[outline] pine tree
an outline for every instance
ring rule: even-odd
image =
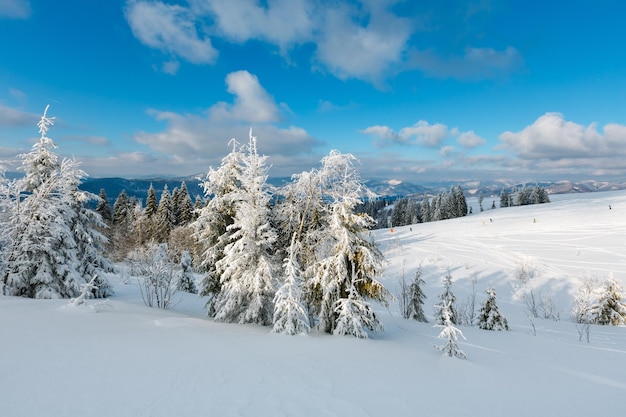
[[[230,236],[230,242],[224,247],[223,256],[216,264],[222,286],[215,303],[215,319],[220,321],[269,325],[273,320],[276,273],[275,261],[273,257],[274,247],[277,237],[276,231],[271,227],[269,203],[271,198],[267,188],[267,177],[266,156],[258,156],[256,139],[250,130],[249,142],[246,154],[242,160],[242,167],[239,178],[240,187],[235,191],[235,211],[232,224],[226,229],[233,232]]]
[[[438,325],[443,325],[445,321],[443,315],[443,311],[447,309],[449,317],[448,318],[452,324],[458,324],[458,316],[455,307],[456,297],[452,291],[451,292],[452,278],[449,270],[443,278],[443,284],[444,290],[439,296],[440,302],[435,305],[435,320]]]
[[[408,316],[417,321],[426,323],[428,321],[423,310],[423,305],[426,297],[421,287],[426,283],[421,276],[422,274],[421,267],[417,270],[413,280],[409,287],[409,301],[407,306],[408,310]]]
[[[488,297],[484,304],[479,311],[478,322],[478,328],[485,330],[495,330],[493,331],[509,330],[508,323],[506,319],[499,310],[496,303],[496,294],[494,288],[489,288],[486,292]]]
[[[591,310],[596,324],[605,325],[615,325],[626,324],[626,305],[623,301],[623,288],[615,278],[611,275],[604,283],[601,289],[597,302],[592,306]]]

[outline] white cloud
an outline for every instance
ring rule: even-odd
[[[278,45],[283,53],[293,44],[310,41],[314,27],[314,3],[306,0],[269,0],[263,5],[256,1],[244,0],[190,0],[191,8],[198,16],[212,16],[217,32],[225,38],[233,41],[242,43],[252,39],[260,39]]]
[[[9,107],[0,104],[0,127],[7,127],[30,126],[36,126],[37,123],[41,116],[31,113],[26,112]]]
[[[133,136],[136,141],[149,147],[153,151],[170,157],[170,163],[185,166],[185,173],[192,167],[203,170],[211,165],[216,166],[229,151],[228,142],[233,137],[242,142],[247,141],[249,128],[253,127],[253,134],[259,138],[259,152],[270,155],[270,161],[282,160],[287,162],[292,158],[292,162],[312,153],[312,148],[320,144],[303,129],[295,126],[281,127],[274,124],[281,120],[281,112],[274,100],[261,85],[257,77],[245,71],[231,73],[226,77],[227,91],[234,95],[232,103],[218,102],[201,114],[179,114],[172,112],[152,110],[149,112],[158,120],[166,122],[167,126],[163,131],[155,133],[142,132]],[[291,164],[282,164],[279,169],[286,169]],[[295,172],[290,172],[285,175],[290,175]]]
[[[611,124],[605,126],[604,135],[598,132],[595,122],[586,127],[564,119],[563,115],[559,113],[546,113],[540,117],[531,125],[516,133],[508,131],[501,134],[500,139],[503,143],[505,148],[512,150],[521,159],[558,159],[626,156],[626,126]]]
[[[29,0],[0,0],[0,19],[4,18],[15,19],[26,19],[30,17],[31,13],[31,8]]]
[[[374,1],[282,0],[188,0],[186,5],[170,5],[159,1],[127,0],[126,18],[135,36],[146,46],[160,50],[174,57],[197,64],[210,64],[215,62],[218,52],[211,43],[211,38],[239,44],[255,40],[275,45],[286,60],[291,61],[290,53],[297,48],[298,52],[306,51],[314,69],[328,72],[341,79],[358,79],[381,85],[389,76],[403,71],[417,69],[435,77],[467,79],[487,79],[505,74],[520,67],[523,61],[519,52],[512,45],[502,50],[468,47],[461,56],[445,57],[431,49],[416,51],[410,41],[418,38],[428,17],[417,13],[401,15],[395,8],[403,2],[399,0]],[[170,74],[177,69],[173,60],[162,68]]]
[[[170,5],[159,2],[129,1],[125,11],[126,18],[135,37],[147,46],[161,51],[174,57],[179,57],[195,64],[211,64],[217,59],[218,51],[213,47],[209,38],[200,36],[196,28],[195,17],[188,8],[176,5]],[[166,72],[178,68],[171,65],[176,60],[170,60],[170,64],[164,66]]]
[[[411,28],[409,20],[395,15],[389,12],[375,2],[371,4],[363,4],[361,10],[344,4],[340,4],[334,7],[329,6],[321,9],[318,35],[315,40],[317,45],[316,59],[333,74],[341,79],[354,78],[377,82],[394,67],[398,67],[403,62],[403,54],[408,46],[408,41],[411,35]]]
[[[438,123],[434,124],[421,120],[412,126],[402,128],[397,132],[393,129],[387,126],[375,125],[362,130],[361,133],[372,135],[382,140],[377,145],[399,144],[412,145],[421,145],[432,148],[436,148],[440,146],[445,139],[458,135],[458,129],[454,128],[450,129],[445,125]]]
[[[474,131],[462,132],[457,139],[457,143],[458,143],[465,148],[468,149],[474,148],[485,144],[487,141],[483,138],[474,133]]]

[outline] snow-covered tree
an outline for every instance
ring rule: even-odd
[[[424,323],[428,322],[424,312],[423,307],[426,296],[423,291],[422,287],[425,283],[422,277],[421,267],[416,270],[415,276],[408,289],[409,291],[409,297],[407,305],[407,316],[412,319]]]
[[[258,154],[256,139],[250,130],[249,142],[247,152],[242,160],[242,165],[239,177],[239,187],[235,192],[233,224],[227,227],[230,239],[223,251],[223,257],[215,263],[220,278],[221,288],[215,303],[215,319],[219,321],[270,325],[273,321],[275,285],[277,278],[275,260],[273,254],[277,235],[270,223],[270,210],[269,205],[271,197],[266,182],[268,169],[265,163],[267,158]]]
[[[489,288],[486,292],[488,297],[479,312],[478,319],[478,328],[485,330],[495,330],[493,331],[509,330],[508,323],[506,319],[499,310],[496,301],[496,294],[494,288]]]
[[[367,192],[354,165],[355,157],[350,154],[342,154],[337,151],[332,152],[322,160],[322,167],[319,173],[326,206],[323,221],[315,232],[317,244],[315,259],[307,271],[309,278],[308,287],[312,294],[311,299],[319,318],[318,326],[323,331],[336,334],[350,334],[359,337],[364,333],[351,325],[358,323],[372,331],[382,330],[382,325],[365,300],[367,298],[380,302],[386,305],[390,296],[388,292],[376,278],[381,275],[384,257],[374,243],[366,239],[367,228],[374,223],[370,216],[354,213],[355,206],[361,203],[361,199]]]
[[[581,324],[589,324],[595,322],[595,319],[592,308],[595,303],[595,294],[597,290],[597,284],[592,280],[587,280],[578,288],[578,293],[575,299],[574,307],[572,312],[575,322]]]
[[[291,335],[310,332],[310,325],[307,310],[303,303],[301,267],[297,260],[297,243],[295,234],[292,240],[292,245],[289,251],[289,255],[284,261],[285,280],[275,294],[274,300],[273,332]]]
[[[446,340],[443,345],[435,345],[435,348],[441,352],[451,357],[456,357],[464,359],[466,358],[466,354],[458,348],[458,337],[465,339],[462,332],[454,326],[451,319],[452,315],[451,305],[449,302],[445,302],[438,306],[440,311],[438,315],[442,317],[442,322],[434,325],[442,330],[438,336],[438,338]]]
[[[6,269],[4,277],[5,291],[11,295],[39,298],[69,298],[77,296],[81,290],[80,284],[97,276],[102,280],[96,284],[101,290],[94,295],[106,296],[111,292],[101,272],[110,269],[110,263],[99,254],[106,239],[96,228],[105,226],[101,218],[96,212],[85,207],[87,200],[98,198],[93,195],[79,190],[78,185],[86,174],[78,168],[76,161],[67,159],[60,161],[57,154],[52,151],[57,147],[46,135],[54,120],[47,117],[47,107],[38,125],[41,137],[28,154],[20,155],[25,176],[14,182],[9,227],[11,246],[7,252]]]
[[[217,169],[210,168],[205,180],[202,184],[207,204],[201,207],[197,218],[192,225],[194,229],[194,234],[199,244],[200,267],[206,272],[200,283],[199,294],[203,296],[208,296],[207,311],[210,316],[215,316],[215,303],[222,287],[221,274],[216,265],[224,256],[224,248],[229,244],[236,229],[230,226],[234,223],[234,218],[237,208],[236,204],[238,191],[240,187],[243,154],[238,143],[231,139],[232,150],[222,161],[221,166]]]
[[[611,275],[603,284],[599,291],[599,295],[596,303],[592,306],[591,310],[596,324],[605,325],[615,325],[626,324],[626,305],[623,301],[623,289],[619,282]]]
[[[139,271],[140,275],[138,281],[140,292],[145,304],[150,307],[169,309],[173,304],[175,300],[175,296],[178,291],[177,283],[178,281],[174,271],[175,265],[171,261],[167,243],[161,243],[150,245],[146,251],[135,256],[135,269]]]
[[[98,203],[96,208],[96,212],[100,215],[102,219],[107,225],[111,225],[113,218],[113,213],[107,197],[105,189],[101,187],[99,194],[99,198]]]
[[[176,224],[180,226],[184,226],[189,224],[194,218],[194,208],[185,182],[183,181],[179,189],[176,198],[172,200],[175,206],[176,218]]]
[[[146,202],[145,213],[148,218],[150,218],[156,215],[158,208],[156,193],[154,189],[153,184],[150,185],[147,196]]]
[[[455,307],[456,297],[451,289],[452,283],[452,277],[449,269],[443,279],[443,292],[439,296],[439,302],[435,306],[435,320],[438,325],[443,325],[445,320],[443,316],[444,310],[447,310],[449,315],[448,319],[454,324],[458,324],[458,319],[456,309]]]
[[[197,290],[193,274],[192,267],[192,257],[188,251],[184,251],[181,255],[180,265],[181,269],[178,275],[177,285],[177,289],[180,291],[196,294]]]
[[[157,220],[153,223],[152,230],[152,238],[159,243],[163,243],[168,241],[169,235],[176,222],[173,204],[171,196],[169,192],[167,184],[165,184],[154,219]]]

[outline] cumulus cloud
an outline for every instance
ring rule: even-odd
[[[519,132],[505,132],[500,135],[500,139],[503,143],[504,147],[514,152],[521,159],[547,159],[552,160],[573,158],[606,157],[622,156],[626,155],[626,126],[611,124],[604,126],[604,134],[598,133],[597,124],[593,123],[586,127],[577,123],[565,120],[564,116],[559,113],[547,113],[539,117],[536,121]]]
[[[31,13],[31,8],[29,0],[0,0],[0,19],[4,18],[15,19],[26,19],[30,17]]]
[[[321,14],[317,42],[316,60],[340,79],[355,78],[376,82],[393,67],[398,67],[403,59],[403,54],[408,47],[408,41],[411,35],[411,26],[409,20],[395,15],[373,2],[366,5],[372,8],[363,7],[368,12],[363,16],[359,16],[359,11],[352,6],[345,4],[339,4],[333,7],[326,7]]]
[[[487,141],[485,139],[474,133],[474,131],[468,131],[460,134],[457,139],[457,143],[458,143],[462,146],[467,149],[475,148],[482,145],[486,144]]]
[[[320,143],[303,129],[295,126],[280,127],[276,124],[282,119],[280,108],[273,99],[262,86],[256,76],[245,71],[231,73],[226,77],[227,91],[234,95],[232,103],[218,102],[201,114],[180,114],[172,112],[153,110],[148,111],[157,119],[166,123],[166,127],[163,131],[155,133],[141,132],[133,136],[136,141],[149,147],[152,151],[171,156],[171,162],[205,169],[210,165],[219,165],[221,159],[229,151],[228,142],[233,137],[241,142],[247,141],[249,128],[253,127],[253,134],[259,138],[259,152],[268,154],[271,160],[286,159],[311,154],[313,148]]]
[[[135,37],[145,45],[163,52],[173,57],[179,57],[195,64],[209,64],[214,62],[218,54],[217,50],[213,47],[209,38],[199,34],[196,28],[196,18],[189,9],[181,6],[165,4],[160,2],[134,1],[128,1],[125,13],[126,18]],[[165,64],[164,70],[170,72],[176,69],[172,64],[175,60]]]
[[[200,17],[207,16],[213,17],[216,33],[229,40],[242,43],[252,39],[260,39],[278,45],[283,52],[296,43],[306,42],[311,39],[314,27],[314,3],[306,0],[270,0],[265,2],[265,6],[256,1],[244,0],[190,0],[191,9]]]
[[[216,61],[218,53],[210,39],[236,43],[244,43],[251,40],[261,41],[276,46],[285,59],[290,60],[290,53],[295,49],[307,53],[313,69],[328,72],[341,79],[360,79],[381,86],[386,78],[401,71],[418,69],[434,77],[468,79],[485,79],[499,76],[520,67],[524,61],[517,49],[511,46],[501,49],[468,47],[460,56],[446,56],[431,49],[417,50],[411,43],[425,30],[422,21],[427,20],[430,12],[401,14],[397,9],[404,3],[398,0],[375,1],[277,0],[189,0],[174,6],[161,1],[128,0],[126,8],[126,18],[136,38],[146,46],[159,50],[173,57],[197,64],[210,64]],[[170,74],[179,68],[170,60],[161,68]]]
[[[380,140],[376,143],[380,146],[392,144],[415,145],[421,145],[432,148],[438,148],[446,138],[458,136],[458,128],[449,129],[446,125],[439,123],[431,124],[425,120],[421,120],[412,126],[405,127],[397,131],[387,126],[375,125],[362,130],[361,133],[371,135]]]

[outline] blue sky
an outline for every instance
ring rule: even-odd
[[[75,157],[90,176],[144,177],[154,175],[191,175],[216,167],[228,152],[231,137],[246,143],[250,126],[258,140],[259,152],[269,156],[270,176],[286,176],[313,168],[332,148],[358,157],[362,177],[409,180],[505,178],[531,180],[626,177],[626,3],[619,1],[550,1],[236,0],[141,1],[137,0],[0,0],[0,158],[10,170],[16,155],[27,152],[38,136],[36,123],[48,103],[56,122],[49,134],[63,155]]]

